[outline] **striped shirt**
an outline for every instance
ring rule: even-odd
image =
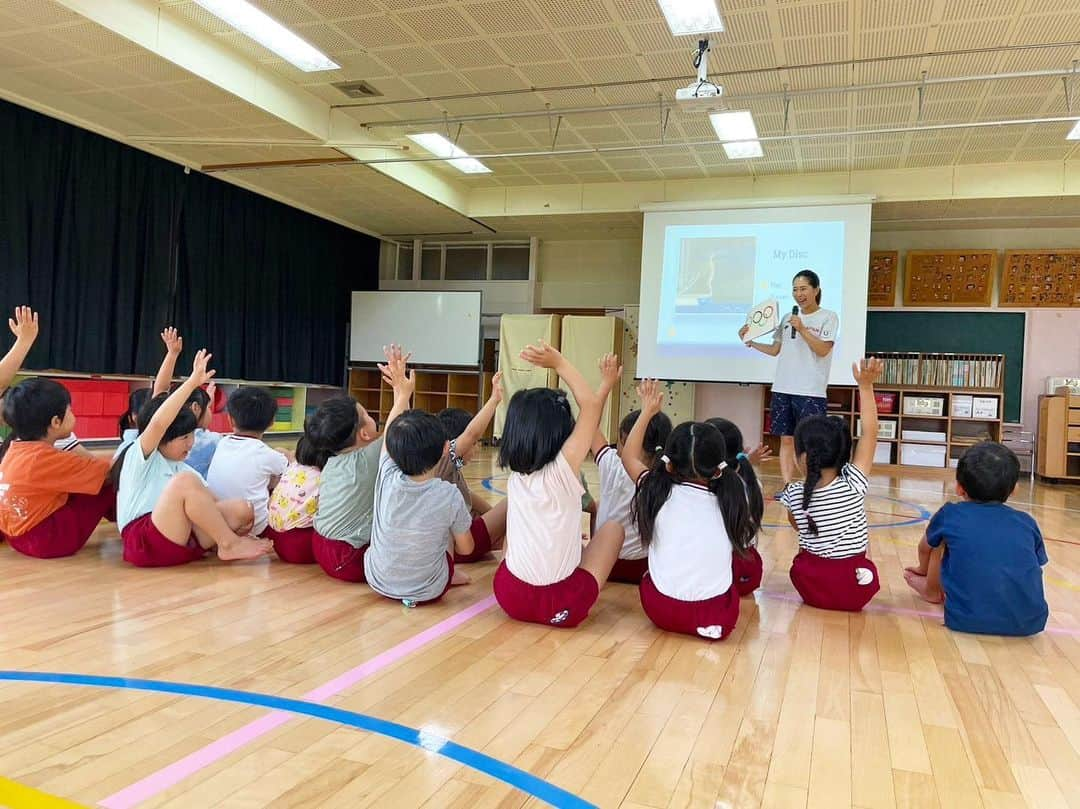
[[[804,486],[803,482],[793,482],[783,490],[779,501],[792,513],[799,530],[799,543],[801,549],[823,558],[845,558],[865,553],[868,545],[868,523],[865,510],[865,499],[868,489],[868,479],[860,469],[849,463],[842,468],[839,475],[829,484],[813,491],[808,511],[818,529],[817,534],[810,534],[806,512],[802,508]]]

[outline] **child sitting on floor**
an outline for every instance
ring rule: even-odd
[[[596,519],[601,524],[611,520],[618,522],[624,528],[624,541],[617,560],[609,576],[609,581],[639,585],[648,568],[648,552],[641,539],[636,520],[631,518],[631,507],[637,484],[626,471],[621,459],[628,436],[641,415],[641,410],[634,410],[625,416],[620,424],[617,445],[609,445],[600,429],[595,433],[591,450],[598,468],[600,483],[600,498]],[[666,414],[658,411],[649,421],[645,429],[640,460],[645,467],[652,468],[656,455],[661,454],[672,430],[672,422]],[[602,368],[602,374],[613,374],[617,367]]]
[[[851,439],[848,424],[843,420],[827,416],[810,416],[796,425],[794,439],[798,466],[806,472],[806,482],[792,482],[781,492],[780,501],[789,511],[789,522],[798,531],[800,549],[792,564],[789,577],[806,604],[824,609],[860,611],[880,589],[877,568],[867,556],[869,538],[865,504],[878,434],[878,419],[873,387],[883,368],[881,360],[869,357],[853,366],[853,374],[858,386],[862,432],[851,461]]]
[[[243,499],[252,505],[254,517],[252,535],[261,536],[267,528],[269,496],[287,467],[290,460],[287,455],[271,448],[263,442],[263,436],[273,423],[278,407],[277,402],[269,392],[260,387],[240,387],[229,396],[227,409],[234,432],[221,438],[214,453],[206,479],[211,492],[220,500]]]
[[[1033,517],[1005,505],[1019,479],[1019,462],[1013,451],[999,443],[986,441],[969,448],[958,461],[955,487],[963,502],[947,503],[933,517],[919,546],[919,565],[905,571],[905,580],[926,600],[936,604],[944,600],[945,626],[960,632],[1028,637],[1044,630],[1048,615],[1041,568],[1048,560],[1040,530]]]
[[[183,341],[175,327],[167,327],[160,335],[166,347],[166,352],[154,381],[151,387],[138,388],[130,393],[128,410],[119,418],[120,442],[112,457],[114,462],[133,441],[137,439],[139,433],[137,422],[139,412],[151,398],[169,392],[177,361],[182,351]]]
[[[196,427],[193,446],[188,456],[186,463],[202,477],[207,478],[212,461],[223,435],[210,429],[210,424],[213,417],[215,399],[217,392],[216,385],[212,382],[204,389],[198,388],[193,391],[186,405],[196,417]]]
[[[248,535],[254,520],[251,505],[241,500],[217,501],[199,476],[183,462],[193,442],[195,416],[185,405],[194,389],[208,382],[215,373],[207,368],[210,356],[202,349],[195,357],[192,375],[169,396],[161,395],[149,401],[139,415],[140,436],[118,460],[119,480],[117,500],[118,524],[124,544],[123,559],[136,566],[151,567],[182,565],[202,558],[207,551],[216,547],[219,558],[226,561],[252,559],[267,554],[272,544]]]
[[[328,453],[316,449],[306,433],[297,442],[294,461],[289,463],[270,497],[268,509],[268,526],[263,535],[273,542],[276,554],[283,561],[296,564],[313,564],[315,560],[312,544],[314,518],[318,508],[320,484],[322,469],[329,457]]]

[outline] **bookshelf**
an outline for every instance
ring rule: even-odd
[[[436,413],[446,408],[459,408],[474,414],[480,409],[490,392],[492,374],[478,369],[453,369],[416,367],[414,371],[416,375],[416,389],[413,399],[413,407]],[[350,368],[348,374],[348,392],[364,407],[381,426],[392,408],[393,396],[391,388],[383,382],[380,371],[374,366],[356,366]]]
[[[878,354],[887,364],[882,380],[875,388],[882,432],[878,440],[879,453],[876,463],[895,465],[945,468],[954,466],[967,447],[984,440],[1002,441],[1004,400],[1004,355]],[[829,415],[841,418],[847,423],[853,439],[859,436],[859,404],[856,386],[829,386],[826,396]],[[764,441],[777,453],[780,439],[771,435],[771,385],[763,387]]]
[[[1080,396],[1069,393],[1067,389],[1060,389],[1057,395],[1044,395],[1039,398],[1039,419],[1037,465],[1036,474],[1044,480],[1080,482]]]

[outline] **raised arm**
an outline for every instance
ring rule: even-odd
[[[415,375],[413,371],[407,369],[407,363],[412,354],[405,354],[400,346],[393,344],[383,349],[388,362],[378,366],[385,381],[392,387],[394,395],[393,403],[383,428],[384,436],[394,420],[409,408],[412,396],[415,389]],[[384,442],[383,451],[387,451]]]
[[[612,354],[605,354],[599,362],[602,380],[608,384],[608,395],[602,398],[600,403],[601,415],[607,399],[618,384],[621,377],[622,369],[616,356]],[[590,449],[594,457],[608,444],[607,438],[597,426]]]
[[[640,477],[649,468],[640,460],[644,455],[643,447],[645,433],[652,418],[661,412],[663,395],[660,384],[656,379],[645,379],[638,382],[637,390],[641,405],[641,412],[625,442],[621,456],[622,463],[627,473],[636,484]]]
[[[140,435],[138,441],[144,458],[148,457],[158,446],[167,430],[186,403],[192,392],[213,378],[216,372],[207,367],[212,356],[203,349],[197,353],[193,362],[192,374],[171,394],[154,414],[146,428]]]
[[[169,391],[175,372],[175,368],[183,347],[183,341],[176,328],[168,326],[160,335],[166,347],[166,353],[154,381],[151,396],[155,397]]]
[[[866,358],[853,365],[853,376],[858,385],[862,431],[853,456],[853,464],[867,475],[872,468],[878,435],[878,417],[876,401],[874,395],[874,384],[881,375],[884,363],[878,358]]]
[[[456,437],[455,450],[459,457],[463,455],[477,443],[482,438],[493,418],[498,405],[502,401],[503,395],[501,382],[502,378],[501,372],[496,372],[492,379],[492,391],[484,406],[471,420],[462,434]]]
[[[13,318],[9,318],[9,327],[16,339],[15,344],[0,361],[0,394],[9,387],[17,374],[36,339],[39,331],[38,314],[25,306],[15,307]]]

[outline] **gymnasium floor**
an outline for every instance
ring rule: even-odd
[[[474,585],[453,589],[442,604],[411,610],[325,576],[316,568],[265,562],[228,566],[211,561],[174,570],[136,570],[121,564],[115,531],[104,531],[76,558],[49,562],[27,559],[0,547],[5,582],[0,596],[0,776],[0,806],[48,806],[163,807],[510,807],[514,806],[695,807],[1080,807],[1080,490],[1023,484],[1014,502],[1039,518],[1051,560],[1045,575],[1052,625],[1038,638],[1013,640],[952,634],[941,626],[940,609],[915,601],[901,578],[926,520],[952,490],[941,473],[876,474],[869,502],[873,554],[884,580],[881,594],[863,615],[832,614],[801,606],[786,577],[795,539],[772,502],[761,546],[767,577],[755,600],[745,600],[736,634],[720,645],[658,632],[641,613],[633,587],[609,584],[588,622],[574,632],[511,623],[489,597],[494,562],[471,567]],[[468,470],[477,486],[493,472],[490,452]],[[500,490],[501,474],[487,484]]]

